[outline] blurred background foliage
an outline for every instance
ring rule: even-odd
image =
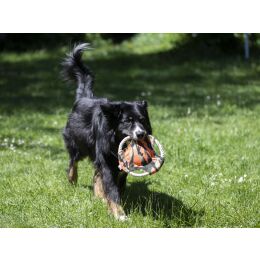
[[[130,33],[126,34],[112,33],[107,33],[81,34],[77,33],[73,34],[66,33],[54,34],[47,34],[40,33],[36,34],[0,34],[0,51],[26,51],[31,50],[54,49],[62,47],[67,47],[77,42],[91,42],[94,47],[100,47],[109,45],[114,46],[121,45],[130,48],[133,43],[139,47],[140,47],[143,54],[145,48],[148,52],[150,47],[154,51],[167,48],[170,49],[177,46],[186,48],[190,46],[192,50],[196,49],[203,55],[211,53],[211,55],[217,55],[222,52],[226,54],[230,53],[231,54],[239,52],[243,54],[244,34],[235,33],[225,34],[220,33],[210,34],[173,34],[144,34]],[[251,33],[249,36],[250,51],[256,52],[260,46],[260,34]]]

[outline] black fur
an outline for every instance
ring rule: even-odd
[[[80,44],[74,48],[70,54],[68,54],[63,63],[63,74],[66,79],[73,80],[77,83],[76,99],[64,130],[63,135],[64,139],[70,158],[70,166],[85,157],[89,157],[93,163],[97,173],[101,173],[105,192],[108,198],[116,203],[120,202],[120,191],[125,184],[126,177],[118,181],[119,174],[117,152],[119,143],[124,137],[129,135],[136,139],[142,138],[147,134],[152,134],[152,131],[147,110],[147,104],[145,101],[125,102],[112,102],[105,98],[98,98],[93,96],[93,85],[94,81],[93,76],[89,69],[82,64],[82,54],[84,50],[88,49],[89,44]]]

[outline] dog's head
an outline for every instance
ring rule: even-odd
[[[136,140],[142,139],[149,134],[152,134],[152,130],[147,110],[147,101],[137,101],[135,102],[109,102],[100,106],[107,119],[111,127],[114,129],[118,139],[122,139],[127,136],[129,136]]]

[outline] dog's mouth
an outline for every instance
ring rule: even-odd
[[[126,130],[121,133],[120,139],[123,140],[125,137],[130,136],[130,138],[136,141],[140,141],[146,139],[148,135],[147,131],[141,128],[136,128],[132,131],[128,131]]]
[[[121,142],[125,137],[130,136],[131,139],[135,141],[141,141],[146,139],[147,138],[147,134],[145,131],[145,133],[137,135],[133,133],[127,133],[129,134],[124,133],[121,137]]]
[[[143,132],[133,133],[129,136],[133,139],[133,140],[138,141],[144,140],[147,136],[147,132],[145,131],[141,131]]]
[[[139,137],[131,136],[131,138],[135,141],[140,141],[144,140],[147,136],[148,135],[143,135],[145,136]]]

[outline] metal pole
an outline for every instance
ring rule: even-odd
[[[244,47],[245,55],[245,59],[249,59],[250,54],[249,51],[249,42],[248,33],[245,33],[244,36]]]

